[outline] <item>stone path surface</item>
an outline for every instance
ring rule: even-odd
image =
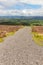
[[[5,38],[5,41],[2,43],[0,43],[0,65],[43,65],[43,47],[36,45],[34,41],[32,40],[31,27],[23,27],[25,28],[21,29],[15,33],[15,35]]]

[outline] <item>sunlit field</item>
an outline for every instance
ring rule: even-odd
[[[39,27],[41,28],[36,27],[32,28],[35,30],[32,31],[33,39],[35,42],[37,44],[41,46],[43,46],[43,31],[42,33],[43,30],[41,26]],[[41,31],[41,29],[42,29],[42,30]]]

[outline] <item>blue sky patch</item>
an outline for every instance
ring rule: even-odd
[[[19,9],[17,10],[26,9],[37,9],[41,8],[41,5],[37,5],[29,4],[22,3],[18,3],[15,5],[9,6],[9,7],[4,5],[0,3],[0,5],[4,6],[5,8],[3,9]]]
[[[41,8],[41,5],[36,5],[30,4],[20,3],[18,4],[17,4],[13,7],[16,9],[37,9]]]

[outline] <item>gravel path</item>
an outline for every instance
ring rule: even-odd
[[[25,28],[21,29],[15,33],[15,35],[8,37],[7,37],[3,43],[0,43],[0,65],[43,65],[43,47],[36,45],[34,41],[32,39],[31,28],[29,27],[23,27]]]

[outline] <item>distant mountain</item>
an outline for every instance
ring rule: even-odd
[[[34,20],[32,19],[37,20],[43,20],[43,16],[0,16],[0,19],[5,18],[17,19],[28,19],[31,20],[29,19]]]

